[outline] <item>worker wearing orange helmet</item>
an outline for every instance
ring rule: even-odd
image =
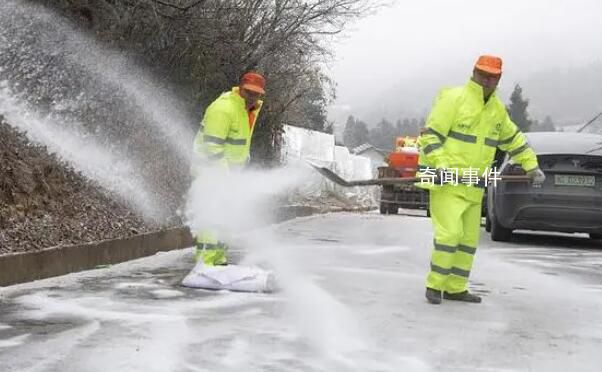
[[[463,86],[440,90],[426,123],[426,127],[419,137],[420,152],[419,165],[423,175],[431,168],[437,176],[438,182],[421,186],[429,189],[430,202],[429,209],[434,229],[434,247],[431,258],[430,269],[426,282],[426,299],[433,304],[440,304],[443,299],[479,303],[482,298],[468,291],[468,281],[480,236],[481,206],[485,185],[459,182],[441,182],[442,179],[455,179],[468,173],[481,175],[487,174],[497,149],[507,152],[515,163],[520,164],[531,178],[534,186],[541,185],[545,179],[544,173],[540,170],[536,156],[528,144],[525,137],[511,120],[504,105],[495,93],[502,74],[502,61],[499,57],[484,55],[478,58],[474,67],[472,78]]]
[[[228,169],[244,167],[248,162],[250,155],[251,140],[257,119],[261,109],[263,102],[260,98],[265,92],[265,78],[257,72],[246,72],[240,78],[238,86],[234,87],[228,92],[223,93],[213,102],[206,109],[200,128],[194,140],[194,153],[200,160],[195,164],[208,165],[213,164]],[[196,248],[195,259],[203,262],[207,265],[222,265],[227,263],[225,243],[219,241],[215,231],[205,228],[195,234],[195,242]],[[197,176],[202,170],[194,169],[193,173]]]
[[[404,147],[416,147],[417,145],[417,139],[414,137],[406,136],[404,140]]]

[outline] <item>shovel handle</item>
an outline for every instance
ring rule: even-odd
[[[395,185],[407,183],[419,183],[424,179],[420,177],[393,177],[359,180],[349,181],[344,179],[328,168],[314,164],[308,161],[308,162],[312,167],[329,180],[343,187],[368,186],[391,185]],[[495,181],[508,182],[531,182],[531,177],[524,175],[501,175],[496,177],[495,176]]]
[[[503,175],[499,177],[498,176],[497,180],[507,182],[531,182],[531,177],[524,175]]]
[[[495,180],[503,182],[530,182],[531,180],[530,176],[518,175],[501,175],[503,176],[496,177]],[[421,182],[421,177],[398,177],[396,178],[390,177],[388,178],[379,178],[380,181],[384,183],[393,183],[414,182]],[[482,181],[481,177],[478,181]]]

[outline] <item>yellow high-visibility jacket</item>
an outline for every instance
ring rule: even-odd
[[[250,114],[246,109],[244,99],[240,96],[238,87],[234,87],[230,92],[223,93],[213,102],[206,109],[202,123],[194,141],[194,152],[203,159],[217,162],[224,166],[242,166],[248,161],[250,152],[251,138],[263,101],[259,101],[257,107]]]
[[[419,137],[420,152],[419,163],[421,169],[428,167],[432,169],[441,168],[458,169],[460,177],[465,170],[477,171],[479,175],[484,174],[491,166],[497,148],[508,152],[514,162],[520,164],[525,171],[530,171],[538,167],[538,162],[535,154],[528,144],[524,135],[511,120],[504,105],[494,93],[485,104],[481,86],[471,80],[465,85],[441,90],[437,98],[426,123],[426,129]]]

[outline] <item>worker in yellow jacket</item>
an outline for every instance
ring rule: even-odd
[[[417,145],[417,138],[415,137],[406,136],[404,139],[404,147],[416,147]]]
[[[504,105],[495,93],[502,73],[502,61],[499,57],[483,55],[479,57],[474,67],[472,78],[463,86],[441,90],[428,117],[425,129],[419,137],[420,152],[419,165],[423,176],[430,168],[436,176],[436,182],[421,185],[429,189],[430,203],[429,209],[434,229],[434,244],[426,286],[426,297],[429,303],[438,304],[444,299],[480,303],[482,298],[468,291],[468,281],[480,235],[481,207],[485,185],[460,182],[444,182],[463,178],[468,175],[485,175],[489,170],[497,148],[508,153],[514,162],[520,164],[531,178],[534,186],[541,185],[545,179],[544,173],[540,170],[536,156],[523,135],[510,118]]]
[[[194,140],[194,152],[201,160],[201,164],[217,164],[227,169],[236,169],[243,168],[249,160],[252,134],[263,103],[260,98],[265,92],[265,78],[257,72],[247,72],[241,76],[239,85],[228,92],[223,93],[213,102],[206,109],[200,128]],[[196,248],[195,259],[209,265],[222,265],[227,263],[225,243],[219,241],[215,231],[208,229],[203,229],[195,234],[195,244]]]

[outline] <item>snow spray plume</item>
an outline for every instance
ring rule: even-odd
[[[186,221],[193,233],[205,228],[213,229],[222,241],[241,239],[245,241],[244,234],[253,229],[265,226],[274,221],[274,216],[279,200],[298,185],[302,184],[310,169],[304,169],[280,168],[271,170],[258,170],[230,171],[217,167],[203,167],[189,189],[185,213]]]
[[[319,247],[304,249],[277,238],[272,228],[251,233],[246,240],[249,252],[241,264],[266,263],[274,268],[283,294],[286,299],[286,319],[317,354],[309,363],[314,370],[339,372],[364,372],[369,371],[392,372],[404,371],[415,372],[427,372],[432,371],[423,361],[417,358],[400,355],[400,350],[392,351],[376,343],[370,329],[366,329],[351,309],[320,285],[315,274],[316,251]]]
[[[261,234],[253,234],[249,244],[250,253],[244,262],[264,262],[274,268],[278,280],[278,284],[287,300],[286,308],[288,319],[295,327],[297,331],[324,360],[328,364],[349,367],[355,363],[348,357],[365,348],[363,335],[353,314],[348,307],[337,299],[315,281],[310,271],[312,263],[315,259],[315,255],[292,247],[284,241],[280,240],[270,231],[262,231]]]
[[[147,219],[162,222],[174,215],[188,184],[188,173],[194,128],[199,119],[190,117],[189,112],[166,85],[155,80],[131,59],[120,52],[101,47],[93,38],[84,35],[63,17],[40,5],[18,0],[1,0],[0,5],[0,80],[4,81],[7,94],[16,99],[24,110],[19,113],[12,111],[13,117],[20,116],[22,125],[16,128],[25,131],[30,140],[50,147],[62,158],[130,203]],[[34,136],[37,129],[24,127],[30,113],[54,131],[81,140],[83,154],[74,154],[75,147],[56,134],[48,144],[46,135]],[[107,183],[105,170],[116,164],[128,163],[127,174],[115,174],[114,178],[130,178],[136,182],[135,188],[124,186],[122,181]],[[88,148],[93,148],[95,152],[85,156]],[[17,126],[9,117],[8,125]],[[9,116],[4,108],[0,113]],[[83,162],[74,161],[78,156]]]
[[[268,171],[229,172],[218,168],[204,168],[194,182],[189,193],[186,215],[191,231],[198,231],[204,227],[209,227],[216,232],[220,240],[244,242],[244,249],[250,254],[243,263],[255,263],[266,264],[275,269],[280,286],[288,300],[288,308],[291,318],[301,334],[319,351],[327,353],[329,358],[338,359],[345,353],[355,349],[360,338],[353,334],[355,328],[353,320],[346,307],[309,279],[296,264],[297,260],[291,260],[293,253],[288,250],[285,243],[279,242],[267,229],[257,229],[270,222],[277,198],[301,186],[313,172],[310,168],[289,167]]]
[[[83,135],[80,131],[73,129],[69,131],[63,130],[52,117],[41,115],[11,93],[5,82],[0,81],[0,111],[8,122],[14,127],[25,132],[32,141],[44,144],[50,152],[60,154],[61,158],[80,171],[87,177],[95,180],[103,187],[112,191],[147,219],[152,220],[161,220],[161,210],[149,193],[147,186],[131,175],[135,173],[135,168],[123,153],[116,149],[108,149],[99,145],[90,138]]]

